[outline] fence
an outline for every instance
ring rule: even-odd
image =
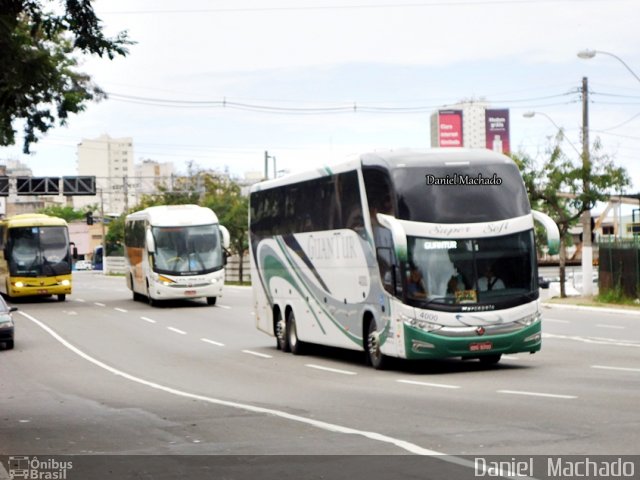
[[[226,267],[225,278],[227,282],[233,282],[237,283],[250,284],[250,268],[248,255],[244,255],[242,261],[242,282],[240,280],[240,261],[239,256],[235,255],[228,258],[228,262]],[[126,271],[126,262],[124,257],[112,256],[105,257],[104,273],[110,275],[124,274]]]
[[[604,242],[599,244],[599,287],[601,293],[612,290],[620,289],[625,296],[632,298],[640,298],[640,241],[637,239],[628,241],[618,240],[608,243]]]

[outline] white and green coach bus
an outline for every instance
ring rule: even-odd
[[[477,358],[486,363],[498,363],[502,354],[538,351],[541,347],[541,327],[534,218],[546,227],[550,253],[556,252],[559,242],[558,229],[548,216],[531,210],[521,174],[511,158],[488,150],[438,149],[422,151],[404,150],[369,153],[339,165],[254,184],[250,192],[250,259],[257,328],[275,337],[279,349],[299,354],[310,343],[364,351],[371,366],[383,369],[388,358],[425,359],[453,357]]]

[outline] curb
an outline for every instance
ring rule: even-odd
[[[618,314],[635,315],[640,318],[640,309],[636,310],[604,307],[595,307],[579,305],[558,304],[552,303],[543,302],[542,305],[543,308],[559,308],[579,310],[595,312],[614,313]]]

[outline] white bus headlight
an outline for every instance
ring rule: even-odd
[[[541,315],[538,311],[534,313],[526,316],[518,320],[515,322],[525,326],[529,326],[541,320]]]
[[[412,318],[402,315],[401,317],[405,325],[414,328],[422,330],[429,332],[441,329],[442,325],[437,324],[423,320]]]
[[[70,281],[67,279],[63,280],[62,279],[61,285],[64,286],[68,286],[70,285]]]
[[[14,282],[16,283],[14,284],[16,288],[20,288],[24,287],[24,283],[19,281],[18,282]]]

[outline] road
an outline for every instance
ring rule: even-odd
[[[640,406],[640,315],[552,307],[544,309],[544,341],[541,353],[506,356],[496,367],[485,367],[474,361],[395,362],[389,371],[376,371],[364,365],[362,354],[318,347],[302,357],[276,351],[275,340],[254,328],[249,287],[228,287],[216,306],[210,307],[202,301],[176,302],[157,308],[133,301],[123,278],[103,276],[95,272],[74,273],[74,291],[64,303],[49,299],[17,302],[15,350],[0,351],[0,454],[9,455],[364,455],[445,454],[460,457],[479,455],[639,455]]]

